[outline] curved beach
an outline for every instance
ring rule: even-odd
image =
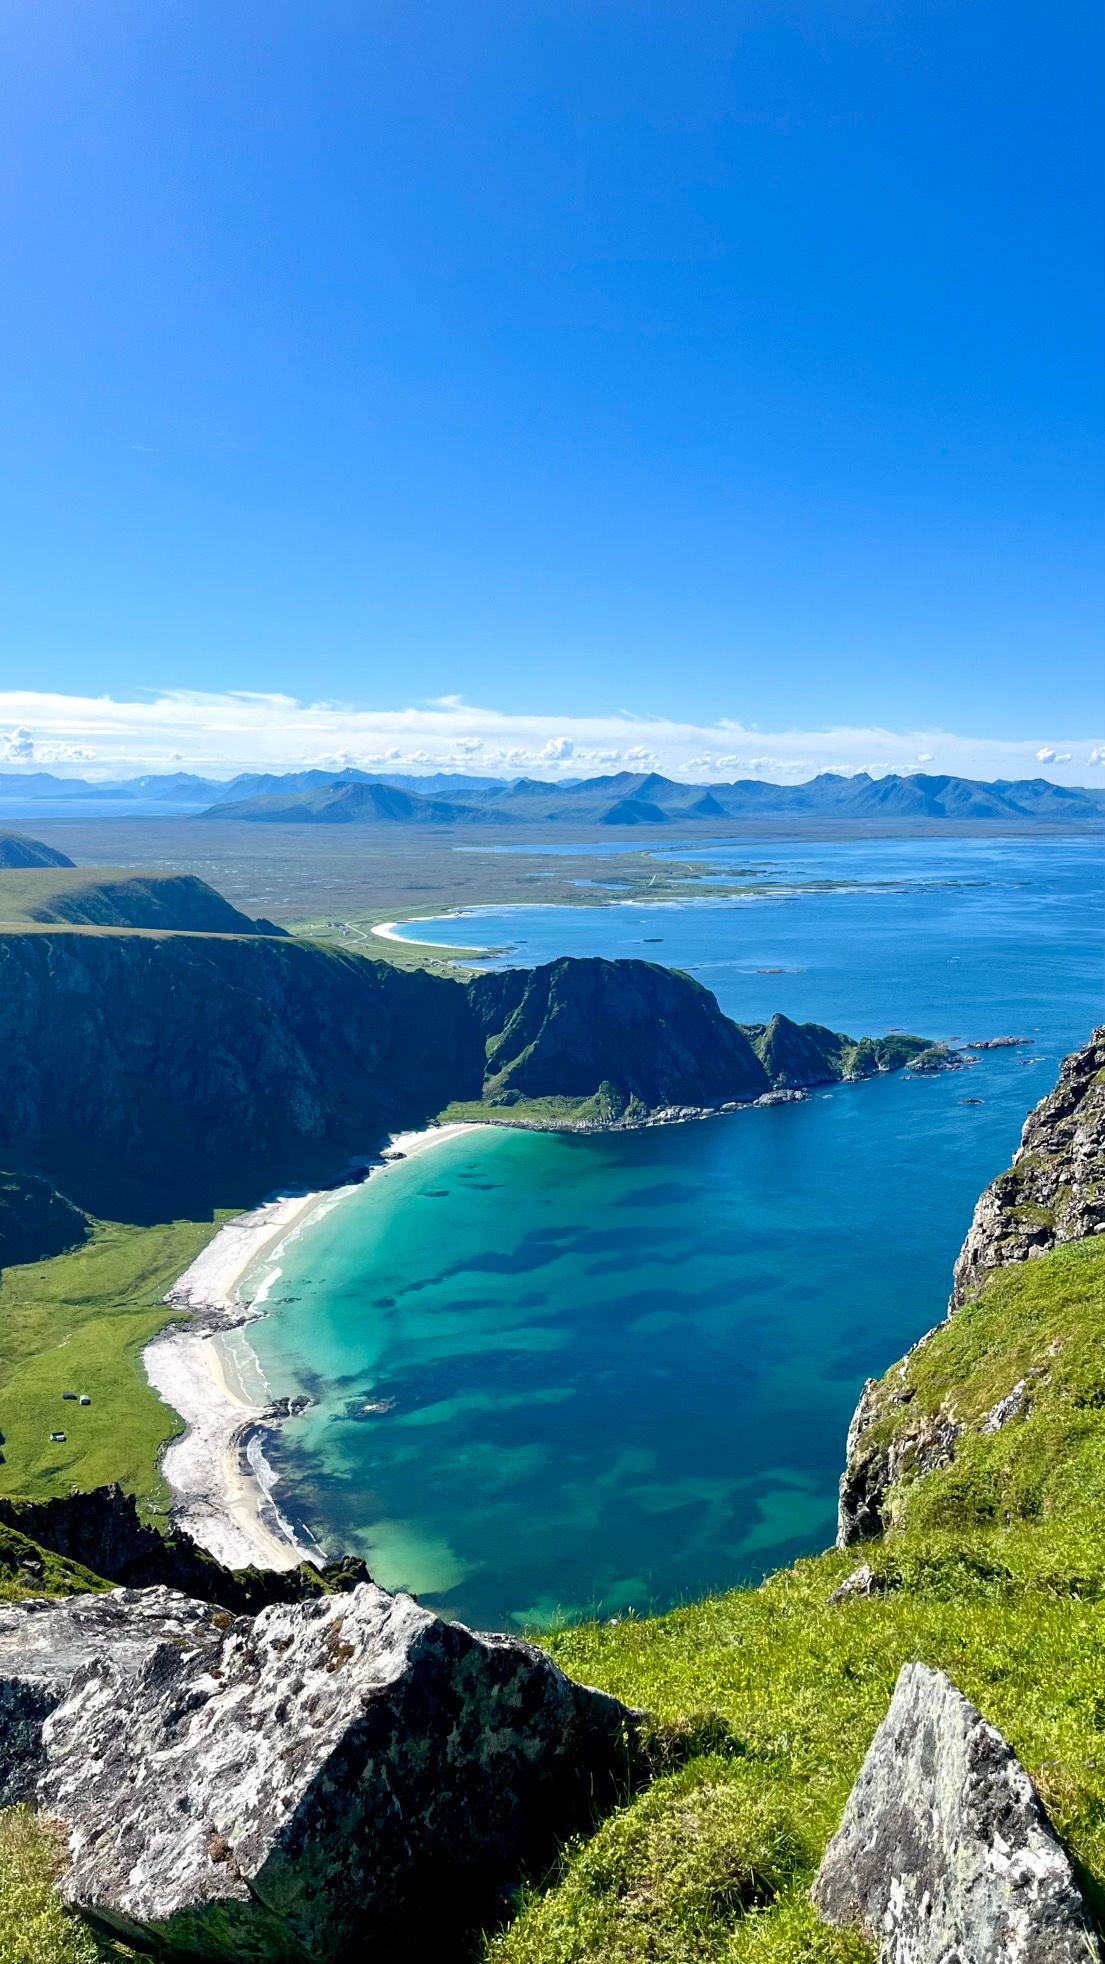
[[[222,1338],[264,1312],[240,1296],[244,1277],[265,1257],[278,1262],[282,1246],[320,1210],[328,1211],[357,1188],[351,1186],[280,1196],[225,1224],[169,1292],[167,1302],[191,1313],[187,1323],[169,1328],[146,1347],[143,1359],[149,1383],[186,1424],[184,1432],[165,1446],[160,1466],[174,1494],[173,1522],[227,1567],[283,1568],[320,1556],[317,1548],[303,1544],[280,1513],[265,1482],[263,1457],[250,1449],[260,1426],[276,1421],[271,1406],[247,1398],[222,1348]],[[482,1127],[463,1122],[393,1136],[369,1177],[378,1178],[389,1166]]]

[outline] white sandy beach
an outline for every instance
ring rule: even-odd
[[[318,1550],[301,1544],[281,1516],[245,1449],[251,1431],[269,1415],[267,1405],[247,1400],[228,1371],[219,1338],[249,1319],[251,1306],[239,1293],[244,1278],[264,1256],[278,1262],[282,1246],[321,1210],[327,1211],[356,1189],[355,1185],[325,1191],[281,1196],[225,1224],[170,1291],[167,1301],[192,1312],[198,1326],[169,1329],[146,1348],[143,1359],[150,1385],[185,1421],[186,1431],[165,1448],[161,1467],[174,1495],[174,1518],[178,1526],[227,1566],[289,1567],[318,1555]],[[387,1168],[390,1155],[412,1158],[480,1126],[463,1122],[394,1135],[369,1177],[378,1178]]]
[[[418,937],[402,930],[409,930],[438,918],[460,919],[465,917],[465,910],[461,909],[441,915],[411,918],[396,922],[382,922],[372,925],[371,933],[380,938],[412,947],[438,947],[438,943],[422,940]],[[465,943],[463,951],[457,950],[458,955],[462,952],[471,954],[492,953],[491,947],[473,943]]]

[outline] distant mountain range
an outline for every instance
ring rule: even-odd
[[[1048,821],[1091,821],[1105,819],[1105,793],[1059,786],[1042,779],[987,784],[948,776],[871,777],[824,774],[802,785],[786,786],[750,780],[729,784],[687,785],[659,775],[622,773],[570,783],[551,784],[526,778],[508,782],[454,779],[444,796],[410,788],[420,780],[386,781],[348,773],[339,778],[305,772],[290,780],[263,780],[258,792],[247,778],[237,779],[203,815],[208,819],[315,824],[572,824],[654,828],[675,823],[783,816],[850,819]]]
[[[655,773],[624,773],[556,783],[524,778],[507,781],[448,772],[422,777],[314,769],[282,774],[244,773],[225,783],[181,773],[105,783],[59,778],[48,773],[0,774],[0,811],[6,806],[62,802],[73,812],[89,803],[103,812],[186,812],[212,819],[275,823],[445,826],[507,823],[539,825],[562,822],[615,827],[649,827],[747,818],[800,817],[864,820],[1100,821],[1105,818],[1105,790],[1060,786],[1042,778],[987,783],[948,775],[911,774],[880,777],[824,773],[798,786],[743,779],[729,784],[684,784]]]

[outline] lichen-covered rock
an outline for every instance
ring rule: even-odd
[[[1056,1245],[1105,1231],[1105,1027],[1095,1031],[1085,1047],[1064,1059],[1056,1087],[1027,1118],[1013,1163],[981,1196],[955,1270],[951,1308],[956,1309],[974,1292],[989,1269],[1042,1254]]]
[[[341,1597],[267,1609],[196,1653],[163,1643],[132,1677],[108,1662],[82,1671],[46,1726],[48,1766],[39,1788],[39,1803],[67,1825],[72,1862],[62,1885],[68,1900],[112,1930],[166,1954],[251,1961],[311,1958],[315,1964],[386,1945],[389,1959],[454,1954],[460,1933],[493,1916],[525,1865],[548,1860],[556,1838],[587,1820],[626,1773],[633,1718],[616,1700],[573,1684],[543,1654],[519,1640],[480,1636],[436,1618],[413,1601],[366,1584]]]
[[[1091,1964],[1102,1955],[1069,1860],[1052,1830],[1032,1782],[1004,1739],[939,1671],[914,1663],[901,1672],[887,1716],[877,1732],[849,1799],[840,1829],[828,1847],[813,1889],[813,1901],[827,1922],[860,1930],[880,1948],[880,1964]]]
[[[0,1806],[30,1797],[46,1763],[42,1732],[49,1716],[63,1698],[76,1672],[101,1659],[119,1673],[136,1672],[158,1645],[173,1645],[181,1655],[218,1635],[220,1627],[231,1620],[225,1613],[164,1588],[139,1591],[125,1589],[58,1599],[41,1598],[0,1606]]]
[[[828,1602],[833,1605],[853,1600],[869,1598],[887,1593],[890,1585],[886,1578],[874,1572],[867,1562],[859,1566],[829,1594]]]

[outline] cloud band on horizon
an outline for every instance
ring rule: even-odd
[[[95,778],[179,770],[223,778],[245,769],[358,768],[388,773],[457,770],[488,776],[533,775],[553,779],[652,768],[689,781],[721,781],[744,777],[796,782],[826,770],[878,774],[924,770],[984,779],[1038,777],[1043,764],[1054,782],[1085,783],[1105,765],[1105,742],[1041,732],[1012,740],[933,730],[893,731],[877,726],[765,732],[728,717],[706,725],[621,710],[600,717],[514,713],[474,706],[455,695],[391,711],[329,702],[304,702],[285,695],[230,691],[216,694],[170,689],[133,700],[0,690],[0,769],[47,769]]]

